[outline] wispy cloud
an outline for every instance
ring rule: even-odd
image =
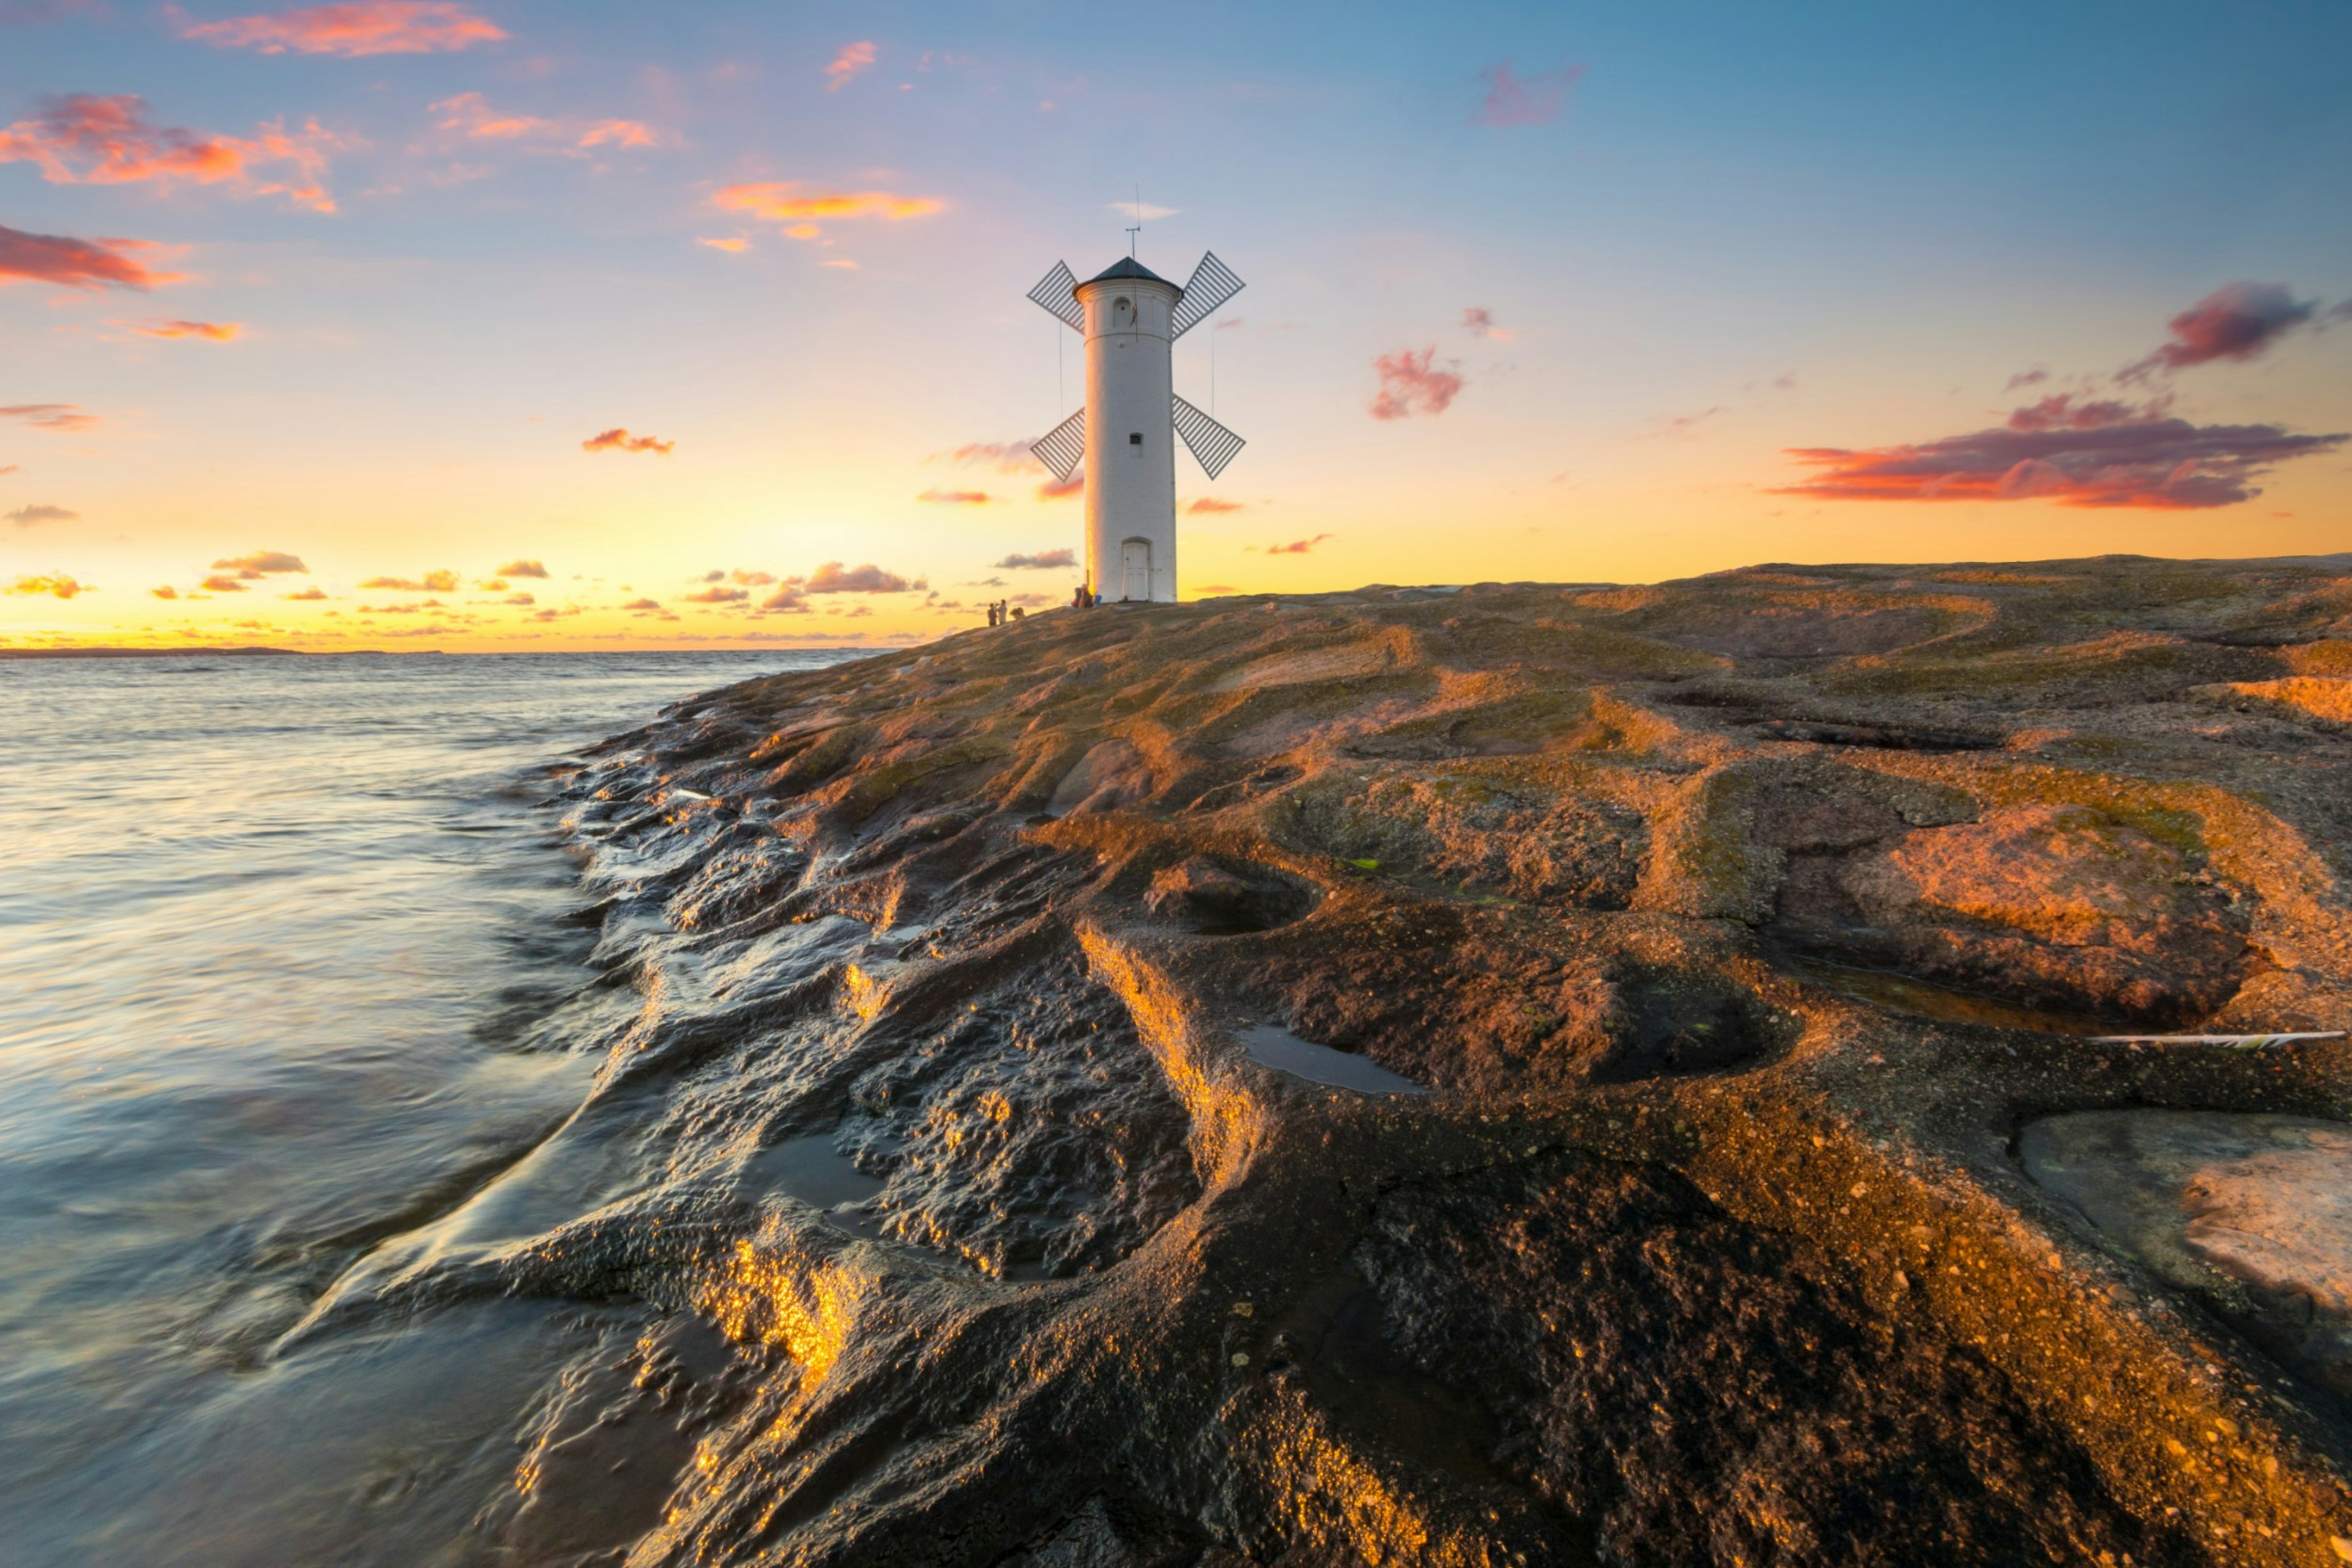
[[[329,596],[324,590],[316,586],[310,586],[282,595],[286,600],[293,602],[314,602],[326,600]]]
[[[1392,420],[1421,413],[1434,416],[1444,412],[1465,384],[1456,367],[1439,368],[1434,362],[1434,346],[1416,352],[1408,349],[1380,356],[1373,363],[1380,380],[1380,391],[1369,407],[1375,419]]]
[[[41,504],[28,504],[3,514],[6,520],[20,530],[48,522],[76,521],[79,513],[58,506]]]
[[[252,138],[220,136],[152,123],[145,100],[134,95],[70,94],[46,100],[41,114],[0,129],[0,162],[32,162],[52,184],[114,184],[137,183],[223,184],[242,195],[280,195],[320,212],[333,212],[336,205],[324,188],[330,153],[349,142],[311,120],[301,132],[288,132],[282,120],[259,127]],[[266,177],[257,171],[282,164],[283,177]]]
[[[1335,536],[1328,533],[1319,533],[1310,538],[1266,546],[1265,552],[1269,554],[1305,554],[1310,552],[1317,545]]]
[[[101,422],[100,416],[80,411],[78,405],[67,404],[30,404],[0,406],[0,417],[22,419],[34,427],[65,433],[80,432],[93,427]]]
[[[1010,554],[991,564],[997,569],[1061,569],[1073,567],[1076,564],[1074,549],[1059,548],[1028,554]]]
[[[175,8],[167,13],[183,25],[181,36],[221,47],[249,47],[266,54],[289,53],[328,54],[345,58],[456,51],[508,38],[506,31],[459,5],[441,0],[355,0],[346,4],[333,4],[204,23],[195,22]]]
[[[680,596],[683,603],[707,605],[721,605],[746,601],[750,596],[747,589],[721,585],[714,585]]]
[[[2352,435],[2295,435],[2276,425],[2198,426],[2167,414],[2164,399],[2142,407],[2117,401],[2083,401],[2063,393],[2015,411],[2002,426],[1918,444],[1861,449],[1820,447],[1790,449],[1789,458],[1819,471],[1813,479],[1778,492],[1830,499],[1929,501],[2047,500],[2068,507],[2197,510],[2233,505],[2261,493],[2252,481],[2279,461],[2335,450]]]
[[[1036,500],[1043,500],[1067,499],[1083,493],[1085,487],[1085,477],[1083,471],[1076,471],[1066,479],[1049,479],[1035,488]]]
[[[231,342],[243,331],[243,322],[214,322],[183,320],[156,320],[142,321],[125,321],[115,323],[141,335],[167,340],[194,339],[214,342]]]
[[[1499,341],[1510,341],[1514,334],[1496,326],[1490,310],[1481,307],[1466,307],[1463,313],[1462,327],[1473,336]]]
[[[877,47],[871,41],[860,41],[846,45],[824,68],[826,91],[838,90],[875,63]]]
[[[69,601],[80,593],[96,591],[91,585],[82,584],[69,574],[48,574],[16,577],[7,591],[16,595],[47,595]]]
[[[553,119],[495,110],[479,91],[467,91],[428,105],[437,128],[472,141],[535,143],[543,151],[583,156],[597,149],[646,149],[674,145],[679,140],[675,133],[638,121],[620,119],[588,120],[574,118]]]
[[[1181,209],[1128,201],[1108,203],[1108,210],[1135,221],[1143,222],[1155,221],[1177,216]]]
[[[1669,437],[1685,437],[1690,436],[1700,425],[1727,412],[1725,405],[1714,405],[1690,414],[1655,416],[1652,421],[1657,427],[1655,434]]]
[[[215,570],[229,570],[257,574],[308,574],[309,568],[299,556],[281,551],[257,551],[243,556],[215,561],[212,564]]]
[[[612,450],[629,452],[650,452],[665,456],[669,455],[677,443],[673,440],[666,441],[650,436],[634,437],[625,427],[614,427],[599,433],[582,442],[582,450],[591,452]]]
[[[1022,440],[971,442],[948,451],[933,454],[927,461],[987,467],[1000,472],[1016,474],[1035,472],[1040,461],[1032,454],[1030,442]]]
[[[698,237],[696,243],[700,246],[730,254],[740,254],[751,248],[751,242],[746,238],[735,237]]]
[[[2239,281],[2225,285],[2169,321],[2170,340],[2117,374],[2118,382],[2136,383],[2157,374],[2169,374],[2220,360],[2244,362],[2260,356],[2284,335],[2313,321],[2320,311],[2318,300],[2296,300],[2284,284]]]
[[[1190,514],[1202,514],[1228,513],[1244,510],[1245,503],[1213,497],[1202,497],[1192,501],[1186,509]]]
[[[1569,89],[1586,73],[1587,67],[1581,63],[1523,76],[1514,73],[1508,60],[1479,73],[1486,89],[1479,109],[1472,116],[1472,123],[1496,126],[1513,126],[1543,123],[1559,118]]]
[[[227,574],[215,574],[205,577],[199,585],[201,590],[215,593],[243,593],[247,591],[247,581],[238,575]]]
[[[2029,370],[2013,374],[2007,381],[2003,389],[2005,393],[2044,383],[2049,379],[2049,373],[2044,367],[2036,366]]]
[[[76,288],[120,287],[143,290],[159,284],[179,281],[180,275],[151,271],[126,251],[152,247],[152,243],[121,238],[81,239],[30,233],[0,226],[0,282],[13,279],[46,282]]]
[[[458,576],[454,571],[437,570],[425,574],[423,579],[409,579],[392,576],[376,576],[359,584],[360,588],[417,593],[455,592],[458,586]]]
[[[975,490],[946,489],[932,488],[919,493],[916,499],[921,502],[944,505],[982,505],[990,502],[991,497],[987,492]]]

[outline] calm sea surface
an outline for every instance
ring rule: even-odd
[[[467,1523],[517,1461],[516,1426],[595,1323],[539,1305],[503,1301],[296,1342],[286,1332],[355,1255],[446,1208],[564,1119],[596,1065],[554,1039],[549,1015],[582,987],[591,931],[562,918],[580,903],[545,785],[547,766],[693,692],[837,655],[781,653],[31,661],[0,664],[0,1558],[15,1564],[407,1563],[468,1561]]]

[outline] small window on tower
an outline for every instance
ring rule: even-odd
[[[1140,432],[1130,433],[1129,439],[1129,446],[1139,447],[1143,444],[1144,437]]]

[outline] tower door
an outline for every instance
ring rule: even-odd
[[[1122,547],[1122,598],[1130,601],[1148,601],[1150,597],[1151,545],[1148,540],[1129,538],[1124,542]]]

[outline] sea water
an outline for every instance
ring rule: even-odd
[[[593,1312],[505,1300],[289,1342],[288,1331],[355,1257],[457,1206],[530,1150],[577,1105],[594,1063],[546,1037],[546,1019],[582,986],[592,930],[576,919],[575,871],[547,800],[548,766],[696,691],[842,655],[767,652],[47,660],[0,663],[0,1557],[13,1564],[413,1563],[468,1561],[468,1522],[517,1463],[516,1427],[594,1323]]]

